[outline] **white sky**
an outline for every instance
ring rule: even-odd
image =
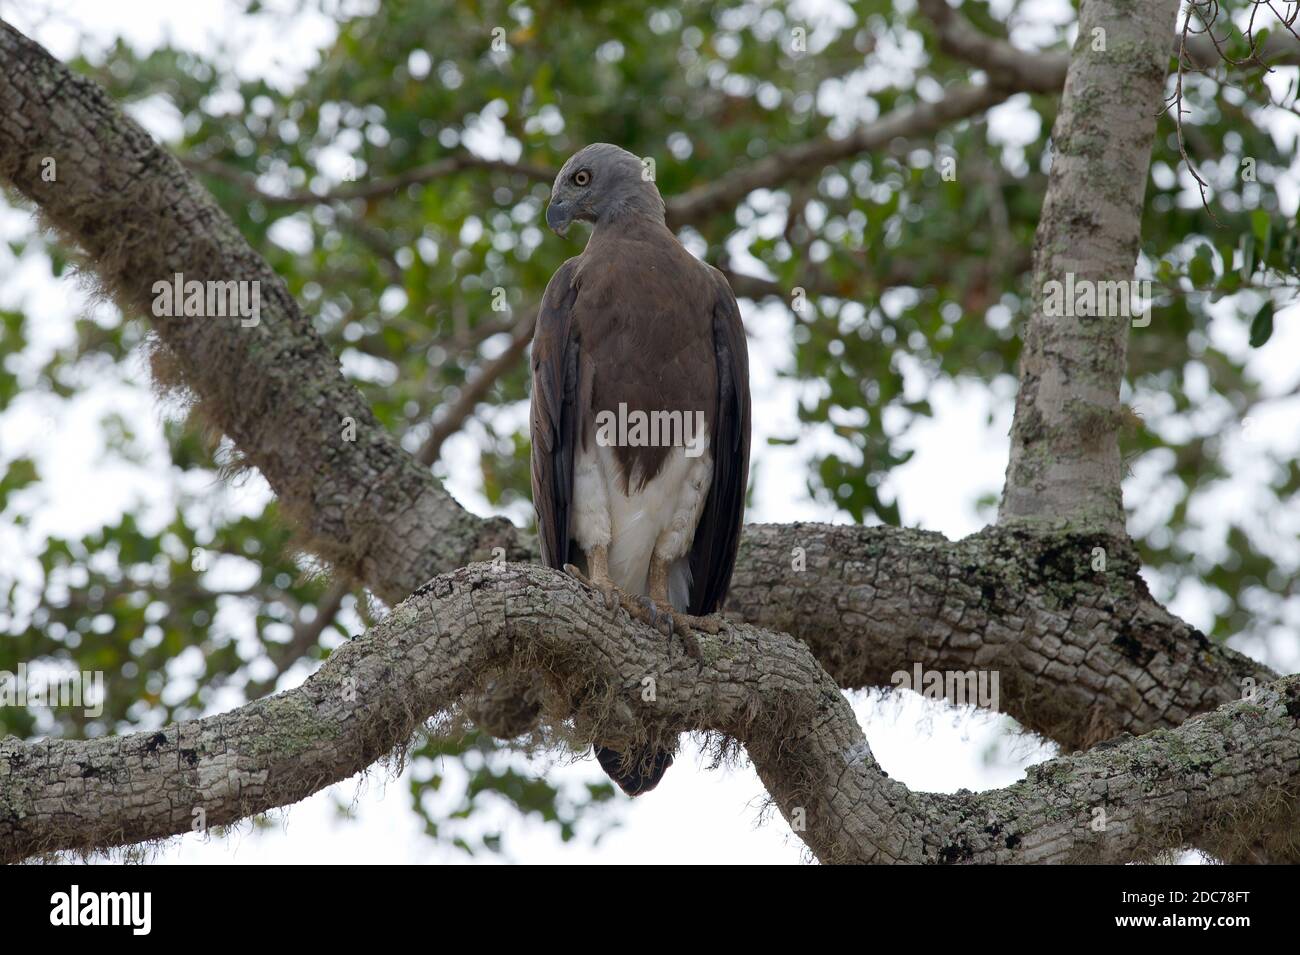
[[[160,414],[138,365],[126,381],[97,380],[73,401],[62,405],[38,395],[23,395],[0,418],[0,460],[34,452],[42,463],[41,512],[30,530],[0,526],[0,551],[31,553],[47,534],[82,534],[142,500],[155,502],[158,516],[174,506],[179,488],[159,428]],[[689,743],[654,794],[621,806],[622,826],[593,846],[582,840],[563,846],[549,827],[500,812],[510,859],[535,862],[798,862],[804,850],[777,813],[757,826],[764,791],[752,769],[706,770],[699,765],[698,749]],[[80,49],[81,31],[100,45],[122,35],[143,52],[166,40],[206,53],[225,43],[242,73],[289,83],[316,60],[314,51],[334,35],[331,21],[312,15],[245,21],[219,0],[185,3],[70,0],[49,4],[56,16],[33,16],[29,3],[0,0],[0,15],[65,59]],[[226,837],[187,836],[170,842],[156,856],[165,862],[463,862],[462,853],[438,848],[422,834],[405,783],[378,772],[364,781],[345,782],[272,817],[272,825],[255,831],[248,823]],[[890,480],[905,522],[959,538],[985,523],[971,506],[976,497],[1001,490],[1015,385],[1008,379],[990,388],[943,382],[928,392],[935,418],[914,425],[904,440],[917,453]],[[873,751],[887,772],[915,788],[944,791],[1002,786],[1021,776],[1025,765],[1050,757],[1052,748],[1024,736],[1007,737],[1008,719],[929,705],[910,693],[882,701],[857,694],[854,703]],[[807,498],[804,463],[811,451],[834,439],[812,433],[794,447],[770,448],[765,438],[794,432],[797,386],[776,376],[790,362],[790,321],[782,308],[746,309],[754,393],[756,501],[750,521],[833,520],[833,514]],[[22,306],[44,318],[35,331],[37,353],[71,339],[74,318],[87,307],[73,283],[51,281],[44,261],[30,254],[18,262],[0,242],[0,307]],[[1280,317],[1273,342],[1251,356],[1251,370],[1277,395],[1296,385],[1300,327]],[[1242,437],[1239,459],[1245,469],[1263,446],[1300,450],[1300,400],[1270,408]],[[150,460],[142,467],[105,467],[99,421],[110,410],[132,421],[146,439]],[[474,441],[460,434],[444,449],[452,490],[463,503],[482,514]],[[238,488],[186,487],[188,493],[255,512],[268,493],[260,478]],[[1285,670],[1300,669],[1300,651],[1292,639],[1246,649]],[[558,758],[549,770],[555,780],[602,780],[593,760],[574,763]],[[1013,104],[999,109],[991,124],[1010,143],[1024,127],[1024,109]],[[1235,354],[1248,354],[1243,330],[1237,321],[1217,321],[1215,343]],[[175,121],[165,110],[142,107],[132,113],[164,140],[175,133]],[[27,214],[0,205],[0,240],[27,234],[31,227]],[[1175,610],[1204,627],[1209,609],[1196,593],[1180,594]],[[1017,32],[1025,43],[1040,39],[1028,23]],[[1139,474],[1125,488],[1129,496],[1143,491]],[[354,819],[341,820],[338,805],[352,806]],[[307,674],[300,666],[286,679],[297,683]]]

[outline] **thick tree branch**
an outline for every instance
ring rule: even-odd
[[[825,662],[828,676],[801,644],[780,634],[735,626],[746,646],[698,668],[710,708],[646,712],[633,701],[591,724],[612,744],[623,734],[706,727],[745,740],[775,798],[788,811],[808,797],[810,843],[823,858],[942,858],[947,845],[963,857],[1002,858],[1002,849],[951,815],[966,805],[901,793],[867,760],[843,779],[865,809],[847,808],[808,782],[862,741],[836,686],[876,685],[915,662],[940,668],[997,667],[1004,673],[1004,708],[1072,748],[1124,727],[1140,733],[1238,696],[1243,678],[1269,679],[1267,671],[1214,646],[1153,604],[1118,543],[1109,555],[1115,572],[1088,579],[1089,539],[1070,535],[1018,540],[993,531],[958,543],[898,529],[749,528],[730,609],[748,619],[788,628]],[[147,313],[154,278],[252,279],[263,283],[263,320],[250,330],[231,320],[157,320],[158,333],[211,421],[228,433],[263,472],[319,550],[390,600],[496,544],[513,556],[530,556],[532,545],[509,524],[469,516],[381,430],[275,276],[178,165],[89,85],[7,27],[0,34],[0,174],[41,206],[48,220],[85,248],[120,303]],[[167,802],[167,829],[154,794],[199,791],[211,825],[291,801],[365,766],[404,741],[423,718],[481,690],[484,675],[516,662],[516,636],[549,627],[528,652],[566,646],[582,666],[542,669],[620,687],[625,671],[611,664],[625,648],[584,610],[573,612],[573,585],[543,570],[514,569],[488,587],[472,568],[452,576],[500,603],[499,629],[483,636],[496,649],[468,651],[476,665],[437,674],[351,649],[338,658],[368,675],[377,666],[401,677],[364,712],[330,705],[322,694],[345,672],[328,666],[303,689],[162,735],[85,742],[4,743],[8,770],[0,814],[25,853],[51,847],[115,844],[189,828],[191,803]],[[73,801],[90,834],[74,837],[57,822],[32,818],[54,805],[22,767],[30,757],[45,761],[40,777]],[[943,842],[883,843],[864,811],[930,827],[937,806]],[[132,782],[104,796],[94,760],[120,753]],[[727,661],[749,662],[772,679],[757,696]],[[782,723],[813,698],[826,705],[827,722]],[[810,569],[789,580],[791,547],[804,547]],[[566,683],[564,701],[589,714],[592,703]],[[1211,832],[1211,818],[1184,813],[1189,832]],[[51,183],[40,176],[45,156],[56,158],[61,176]],[[1200,747],[1215,741],[1189,725],[1176,731]],[[358,422],[356,442],[339,439],[344,415]],[[751,709],[774,697],[779,705],[763,724]],[[1014,804],[1033,820],[1037,789]],[[1033,848],[1040,858],[1056,858],[1057,840]],[[1095,849],[1067,839],[1066,858]],[[144,761],[171,746],[157,768]],[[556,603],[536,604],[537,587]],[[1169,787],[1186,781],[1168,768]]]
[[[0,177],[38,205],[46,222],[81,249],[123,311],[152,317],[154,283],[182,274],[185,280],[258,283],[261,307],[257,326],[243,327],[239,318],[152,318],[161,349],[156,368],[174,384],[182,383],[199,396],[198,413],[234,440],[245,460],[264,474],[288,514],[309,534],[312,547],[329,561],[347,568],[385,599],[395,603],[432,574],[487,555],[510,535],[506,521],[485,523],[462,510],[384,430],[358,392],[341,376],[337,361],[272,269],[253,251],[217,205],[171,155],[117,109],[100,87],[66,68],[5,23],[0,34]]]
[[[1122,862],[1189,845],[1232,859],[1254,840],[1294,846],[1297,833],[1293,806],[1300,789],[1300,679],[1290,677],[1180,727],[1040,765],[1021,784],[980,794],[938,795],[912,792],[879,769],[846,698],[804,645],[787,635],[731,624],[716,636],[699,634],[700,657],[622,613],[613,618],[603,602],[566,576],[537,566],[476,564],[432,580],[391,613],[373,632],[338,650],[304,686],[220,715],[131,736],[93,741],[0,742],[0,861],[16,861],[39,852],[100,849],[192,831],[197,819],[210,828],[295,802],[402,749],[427,717],[447,717],[494,673],[540,676],[542,710],[554,727],[572,716],[575,736],[624,747],[647,740],[669,746],[683,730],[718,733],[743,743],[778,807],[820,860],[831,862]]]
[[[807,644],[838,685],[845,688],[890,686],[892,674],[920,665],[927,671],[999,673],[1001,710],[1070,751],[1125,732],[1136,735],[1181,724],[1189,716],[1240,698],[1249,688],[1278,678],[1272,670],[1207,638],[1163,609],[1151,596],[1138,573],[1141,562],[1126,539],[1099,534],[1037,534],[1014,528],[990,528],[955,543],[936,533],[909,529],[811,524],[747,525],[726,614],[769,629],[788,632]]]
[[[1144,193],[1169,55],[1169,40],[1178,0],[1148,0],[1119,4],[1106,0],[1084,0],[1076,43],[1053,135],[1055,151],[1036,239],[1032,311],[1025,330],[1010,457],[999,520],[1024,520],[1096,528],[1122,535],[1125,525],[1121,494],[1121,461],[1117,435],[1123,419],[1119,401],[1129,326],[1143,308],[1131,285],[1140,237]],[[1103,30],[1104,49],[1097,50],[1092,31]],[[1081,297],[1091,291],[1093,305]]]

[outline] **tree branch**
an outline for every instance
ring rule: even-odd
[[[0,30],[0,176],[40,207],[44,220],[87,256],[88,263],[124,312],[153,316],[153,284],[182,273],[185,280],[247,281],[260,288],[261,315],[257,326],[243,327],[238,318],[153,318],[159,349],[154,371],[164,384],[185,385],[199,397],[198,414],[234,440],[246,462],[262,471],[290,517],[308,533],[311,546],[325,559],[348,570],[387,601],[396,602],[433,574],[490,554],[492,546],[508,546],[513,533],[506,521],[484,522],[462,510],[384,430],[358,392],[341,375],[337,361],[272,269],[255,253],[207,193],[131,119],[122,115],[99,86],[69,70],[5,23]],[[46,180],[46,158],[55,161],[56,179]]]
[[[291,639],[285,645],[269,647],[275,671],[272,676],[264,680],[249,683],[244,690],[247,699],[261,698],[271,692],[279,679],[299,660],[315,646],[324,632],[333,622],[340,610],[343,600],[351,590],[352,582],[346,578],[338,578],[331,582],[328,589],[317,603],[314,615],[310,621],[299,619],[293,629]]]
[[[1063,51],[1029,51],[1020,49],[1005,39],[988,36],[944,0],[919,0],[920,9],[933,22],[940,48],[951,56],[987,72],[994,83],[1017,86],[1030,91],[1049,93],[1060,89],[1069,67],[1070,53]],[[1300,62],[1300,43],[1294,35],[1283,29],[1272,32],[1259,47],[1258,55],[1260,60],[1271,65],[1294,65]],[[1219,47],[1207,33],[1187,37],[1186,52],[1189,66],[1199,69],[1211,69],[1224,61]],[[1180,44],[1175,40],[1170,56],[1180,55]]]
[[[814,276],[806,280],[801,276],[789,287],[778,281],[735,271],[724,265],[720,267],[737,297],[760,301],[767,298],[779,298],[789,305],[794,287],[801,287],[810,295],[846,299],[856,298],[868,293],[878,296],[886,290],[903,286],[920,287],[951,278],[958,264],[969,264],[971,286],[988,282],[999,276],[1016,276],[1028,270],[1032,261],[1027,250],[1012,250],[1006,259],[996,262],[970,260],[966,263],[958,256],[947,257],[946,261],[931,266],[911,260],[893,259],[885,266],[863,264],[863,272],[839,282]]]
[[[181,162],[193,171],[219,178],[238,187],[250,196],[270,206],[327,204],[389,197],[413,185],[421,185],[470,169],[502,172],[521,176],[529,180],[551,184],[557,171],[526,163],[516,163],[464,153],[414,167],[396,174],[344,185],[324,192],[297,190],[282,194],[269,192],[258,186],[258,177],[244,172],[218,160],[190,156],[182,157]]]
[[[803,644],[786,635],[732,623],[716,636],[699,634],[700,657],[621,612],[613,619],[603,602],[567,576],[538,566],[477,564],[432,580],[391,613],[373,632],[339,649],[303,686],[217,716],[114,739],[0,743],[0,861],[13,862],[41,852],[108,848],[228,823],[297,801],[404,748],[427,717],[447,717],[492,674],[540,675],[543,710],[554,727],[572,716],[575,737],[625,747],[645,742],[671,746],[682,731],[708,731],[742,742],[777,805],[820,860],[831,862],[1123,862],[1191,844],[1228,859],[1265,834],[1271,844],[1295,845],[1296,819],[1292,810],[1300,781],[1300,678],[1290,677],[1181,727],[1035,766],[1026,780],[1002,790],[952,795],[913,793],[880,770],[845,697]],[[1093,830],[1101,809],[1104,830]]]
[[[440,412],[428,437],[417,453],[417,460],[427,468],[438,460],[442,446],[448,438],[458,432],[496,381],[509,372],[523,355],[531,341],[539,304],[530,302],[522,309],[524,317],[515,324],[510,343],[501,354],[481,365],[473,376],[466,381],[456,401]]]
[[[1071,524],[1123,533],[1125,522],[1121,496],[1121,461],[1117,435],[1123,418],[1118,396],[1125,369],[1129,323],[1139,306],[1131,285],[1139,245],[1144,195],[1163,85],[1169,62],[1169,38],[1178,0],[1139,0],[1134,4],[1117,4],[1109,0],[1084,0],[1076,43],[1053,135],[1055,150],[1035,244],[1033,307],[1025,330],[1010,457],[999,519]],[[1093,292],[1093,306],[1077,305],[1075,289]],[[1093,30],[1103,30],[1104,49],[1095,49]]]
[[[1006,40],[989,37],[949,6],[946,0],[919,0],[920,9],[934,24],[940,48],[956,58],[984,70],[994,84],[1042,93],[1055,92],[1061,88],[1069,62],[1068,55],[1063,53],[1038,53],[1022,50]]]
[[[941,101],[901,107],[841,140],[817,140],[792,146],[741,168],[709,184],[666,201],[667,222],[674,229],[697,222],[735,205],[752,190],[813,178],[824,166],[886,145],[895,139],[932,133],[955,120],[971,116],[1006,99],[1022,87],[999,89],[977,85],[953,86]],[[438,179],[466,169],[486,169],[519,174],[538,182],[553,183],[555,171],[536,166],[484,159],[469,154],[451,157],[392,176],[318,193],[306,189],[284,194],[269,193],[258,185],[257,177],[214,160],[190,156],[181,160],[190,169],[234,184],[251,197],[270,205],[295,205],[327,203],[388,196],[404,188]]]
[[[728,616],[793,635],[809,646],[840,688],[890,687],[892,674],[921,665],[925,671],[999,673],[999,709],[1068,750],[1084,748],[1123,731],[1137,735],[1182,724],[1189,716],[1241,698],[1249,688],[1278,678],[1272,670],[1209,639],[1159,606],[1139,576],[1140,560],[1128,540],[1095,533],[1036,534],[1019,528],[989,528],[955,543],[936,533],[902,528],[805,524],[747,525],[726,609]]]
[[[677,228],[733,207],[752,191],[815,178],[825,166],[887,145],[895,139],[930,134],[953,122],[979,113],[1007,99],[1019,90],[979,84],[959,84],[948,88],[943,96],[935,102],[919,102],[895,109],[869,124],[860,127],[844,138],[815,140],[787,147],[667,201],[668,225]]]
[[[846,705],[835,687],[873,684],[911,663],[1004,668],[1009,712],[1074,747],[1115,729],[1160,727],[1239,695],[1242,679],[1272,676],[1239,656],[1212,646],[1150,601],[1120,543],[1112,547],[1114,574],[1089,580],[1079,566],[1091,540],[1067,535],[1022,540],[992,532],[955,544],[910,530],[797,526],[749,529],[730,607],[752,621],[778,621],[816,651],[833,676],[819,668],[803,642],[736,624],[748,649],[725,642],[726,657],[698,669],[725,704],[655,719],[637,706],[593,724],[614,744],[619,734],[705,727],[743,739],[781,806],[811,790],[800,781],[860,744],[860,733],[840,720]],[[38,203],[51,223],[80,244],[125,309],[149,312],[151,281],[182,271],[187,278],[250,279],[264,283],[262,321],[246,330],[235,320],[158,319],[157,332],[210,420],[227,432],[264,473],[319,553],[356,570],[358,579],[393,601],[433,574],[503,546],[511,556],[531,556],[532,544],[507,523],[467,515],[379,426],[279,281],[184,170],[90,85],[6,26],[0,37],[0,175]],[[202,792],[210,825],[291,801],[358,770],[405,741],[421,719],[473,691],[503,658],[473,645],[474,668],[428,673],[429,650],[413,650],[420,666],[399,665],[383,639],[346,650],[303,688],[163,735],[146,734],[89,742],[3,743],[1,818],[27,852],[61,846],[116,844],[190,827],[184,802],[167,802],[165,829],[157,793]],[[590,618],[590,600],[576,618],[528,595],[534,585],[571,610],[574,585],[544,570],[515,568],[488,588],[473,568],[450,577],[485,595],[514,584],[520,593],[490,598],[502,617],[484,640],[554,625],[529,649],[567,647],[584,666],[624,647]],[[856,810],[818,805],[808,839],[822,857],[942,858],[942,845],[882,846]],[[790,660],[789,687],[775,682],[776,721],[814,698],[829,708],[830,722],[784,727],[794,735],[761,738],[751,708],[773,697],[753,693],[727,661],[751,662],[758,672],[779,675]],[[322,694],[352,671],[372,675],[390,664],[401,678],[365,712],[330,705]],[[845,777],[851,793],[889,795],[888,807],[868,800],[865,807],[915,821],[918,804],[902,798],[872,764]],[[55,796],[71,799],[89,834],[78,838],[44,814]],[[106,797],[95,759],[126,759],[127,783]],[[1002,851],[956,823],[939,829],[975,854]],[[805,548],[811,569],[793,581],[786,577],[792,541]],[[790,765],[789,740],[807,741],[810,766]],[[615,678],[609,656],[593,668],[559,671]],[[41,177],[44,157],[57,158],[60,178],[50,183]],[[358,422],[356,442],[339,439],[344,414]],[[585,712],[592,703],[570,686],[565,700]],[[398,643],[405,618],[395,613],[386,625]],[[46,768],[29,776],[29,759]],[[1192,813],[1188,825],[1210,825]]]

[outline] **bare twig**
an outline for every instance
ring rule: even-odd
[[[438,460],[441,448],[447,439],[459,430],[496,381],[511,370],[526,349],[532,337],[538,306],[530,303],[524,310],[524,317],[515,324],[510,343],[502,353],[484,364],[467,380],[455,402],[440,413],[434,423],[432,431],[416,455],[417,459],[425,466],[430,466]]]
[[[695,222],[732,207],[752,191],[815,179],[825,166],[887,145],[896,139],[932,133],[953,122],[970,117],[1006,100],[1018,90],[982,84],[959,84],[949,88],[942,98],[934,102],[919,102],[898,108],[857,129],[843,139],[819,139],[785,148],[668,201],[667,206],[669,224],[674,227]]]
[[[466,153],[419,166],[400,173],[366,182],[345,185],[323,193],[301,190],[280,194],[268,192],[259,186],[256,177],[216,160],[187,156],[180,159],[186,166],[194,171],[216,177],[231,183],[268,205],[299,205],[322,204],[388,197],[410,186],[424,184],[469,169],[496,171],[517,174],[534,181],[551,183],[556,171],[529,164],[489,159]]]
[[[1006,87],[1044,93],[1060,91],[1068,64],[1068,55],[1056,52],[1036,53],[1019,49],[1008,41],[987,36],[947,4],[946,0],[919,0],[919,7],[934,24],[940,48],[957,58],[985,70],[993,83]]]

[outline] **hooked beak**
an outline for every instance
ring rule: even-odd
[[[564,236],[573,220],[572,211],[568,203],[561,201],[552,201],[547,208],[545,216],[548,227],[559,236]]]

